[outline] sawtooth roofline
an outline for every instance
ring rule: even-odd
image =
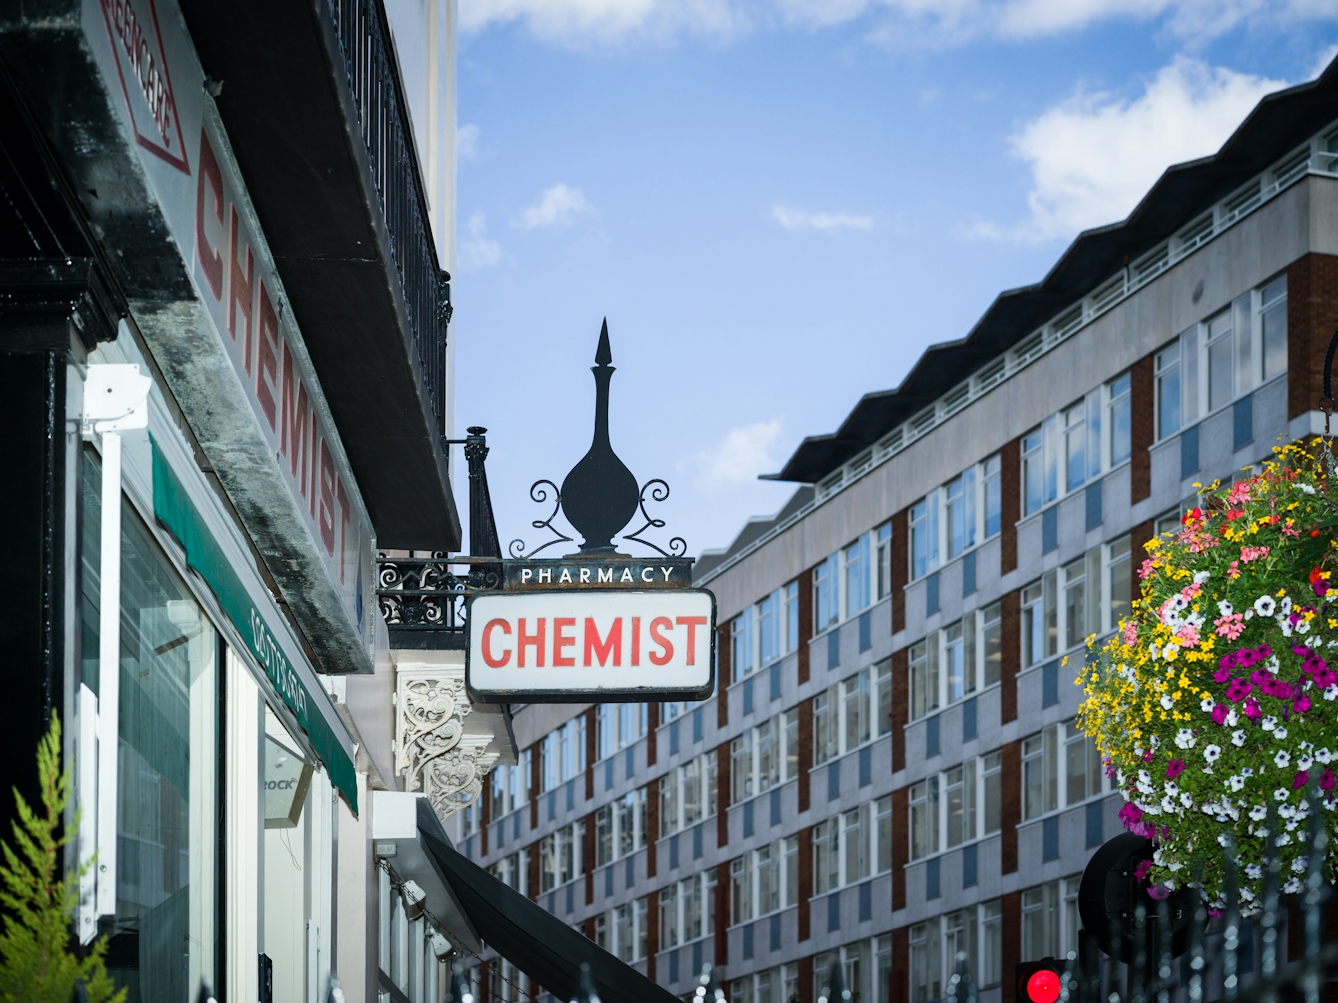
[[[1316,80],[1264,96],[1214,156],[1169,166],[1124,221],[1084,231],[1075,239],[1040,283],[1001,292],[966,337],[929,347],[897,388],[865,394],[835,433],[805,437],[780,471],[760,479],[815,484],[956,388],[963,380],[1063,315],[1080,310],[1077,321],[1062,326],[1065,338],[1124,297],[1116,294],[1087,309],[1083,299],[1118,280],[1118,293],[1130,293],[1179,259],[1173,256],[1133,280],[1129,272],[1152,250],[1331,123],[1338,108],[1338,61],[1336,57]],[[1187,254],[1246,214],[1243,210],[1224,224],[1210,227],[1204,239],[1187,246]],[[1277,187],[1278,191],[1305,176],[1304,170]],[[1338,164],[1330,159],[1326,173],[1338,173]],[[989,388],[1003,380],[990,378]],[[1247,211],[1266,200],[1260,197]]]

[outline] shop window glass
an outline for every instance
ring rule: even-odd
[[[156,547],[148,531],[128,504],[123,505],[121,544],[119,744],[116,911],[110,934],[108,969],[117,985],[128,988],[127,1002],[192,999],[201,979],[216,982],[217,817],[218,637],[211,623]],[[80,574],[83,683],[97,693],[101,491],[100,471],[92,455],[84,454],[81,493]]]

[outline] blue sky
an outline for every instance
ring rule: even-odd
[[[1327,0],[460,0],[458,242],[455,276],[456,423],[489,427],[489,478],[501,535],[537,540],[528,485],[541,476],[559,482],[589,445],[593,403],[592,362],[600,321],[608,316],[615,366],[611,421],[614,447],[641,481],[663,476],[674,492],[658,512],[695,553],[727,544],[750,515],[776,511],[794,487],[755,479],[778,468],[804,435],[832,431],[864,392],[895,387],[927,345],[962,338],[1001,290],[1039,280],[1078,231],[1122,218],[1167,165],[1213,152],[1264,93],[1311,78],[1338,50],[1338,2]]]

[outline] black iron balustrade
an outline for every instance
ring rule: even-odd
[[[379,557],[376,593],[380,611],[393,635],[401,631],[430,631],[463,636],[465,625],[465,608],[467,597],[475,591],[500,588],[501,582],[501,564],[483,559],[459,556],[437,555],[429,558]]]
[[[447,326],[452,314],[449,273],[440,268],[433,239],[424,184],[411,137],[408,106],[392,54],[390,32],[381,0],[328,0],[377,190],[404,299],[426,394],[440,430],[445,428]]]

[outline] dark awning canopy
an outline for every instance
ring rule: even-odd
[[[474,928],[483,941],[560,1000],[571,1000],[575,995],[582,963],[588,964],[600,999],[606,1003],[678,1003],[678,998],[458,853],[441,835],[420,828],[420,837],[442,878],[447,883]]]

